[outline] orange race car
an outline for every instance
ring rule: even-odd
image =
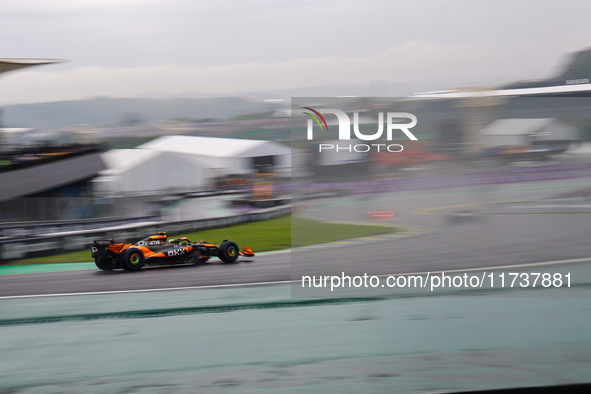
[[[144,267],[205,263],[212,255],[227,263],[235,262],[239,256],[253,257],[254,253],[250,248],[244,247],[241,253],[236,243],[225,239],[219,246],[211,244],[205,241],[193,242],[187,238],[167,239],[166,233],[159,233],[132,244],[118,243],[112,240],[93,241],[91,251],[97,267],[102,270],[109,271],[120,268],[132,271],[136,271]]]

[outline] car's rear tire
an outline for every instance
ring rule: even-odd
[[[131,248],[125,252],[123,259],[123,268],[127,270],[133,271],[137,271],[141,269],[144,265],[145,259],[144,255],[142,251],[136,248]]]
[[[226,263],[232,263],[236,261],[239,255],[239,251],[238,246],[235,242],[231,241],[225,241],[220,244],[218,252],[219,259]]]
[[[99,257],[95,259],[95,263],[98,268],[104,271],[111,271],[115,268],[115,263],[112,257],[106,257],[102,256],[104,257]]]

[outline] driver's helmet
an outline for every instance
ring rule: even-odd
[[[158,233],[158,235],[150,237],[150,238],[154,239],[158,239],[159,240],[163,243],[167,243],[167,237],[166,232],[162,232]]]

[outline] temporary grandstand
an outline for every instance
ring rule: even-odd
[[[3,73],[28,67],[35,66],[53,64],[62,62],[62,60],[41,58],[0,58],[0,74]]]
[[[101,146],[94,144],[81,145],[77,144],[64,145],[46,144],[38,144],[25,147],[14,143],[14,136],[30,131],[29,129],[0,129],[0,145],[3,149],[0,156],[0,183],[2,187],[0,191],[0,202],[5,202],[20,197],[35,195],[53,190],[69,185],[86,181],[96,176],[98,172],[106,168],[100,157]],[[29,67],[59,63],[61,60],[49,59],[0,58],[0,74]],[[83,190],[85,186],[80,186]]]

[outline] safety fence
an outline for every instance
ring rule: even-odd
[[[135,223],[157,222],[161,220],[161,215],[153,215],[151,216],[145,216],[126,218],[90,219],[85,220],[50,222],[19,222],[0,225],[0,238],[20,238],[41,235],[47,235],[55,233],[71,232],[86,231],[104,228],[108,228]]]
[[[126,228],[114,230],[99,229],[74,232],[74,234],[61,234],[42,236],[22,237],[0,240],[0,264],[19,259],[42,257],[88,249],[94,240],[113,239],[119,242],[134,242],[153,234],[164,231],[171,235],[176,234],[224,227],[242,223],[268,220],[291,213],[291,206],[280,206],[245,214],[241,214],[233,216],[174,222],[163,222],[154,224],[136,225],[131,224]]]

